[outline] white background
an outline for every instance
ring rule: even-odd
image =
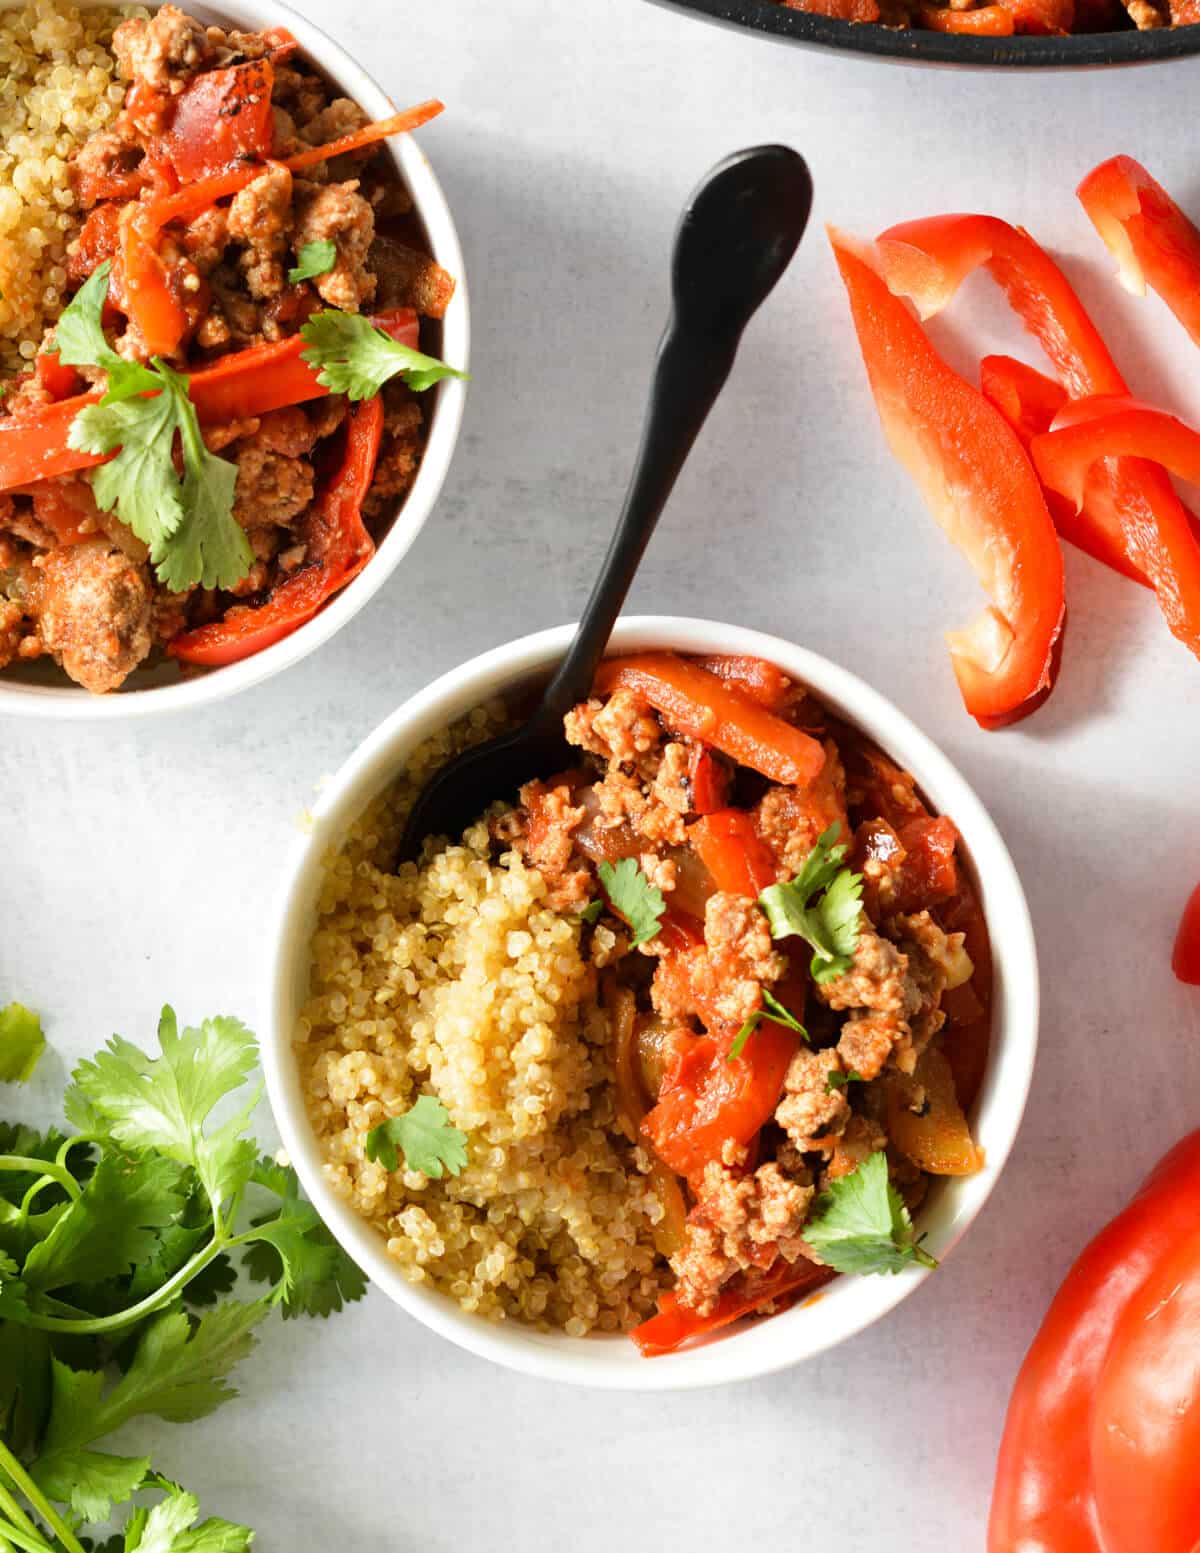
[[[687,21],[633,0],[441,0],[425,4],[307,2],[307,7],[402,103],[441,94],[450,110],[422,139],[444,182],[465,245],[475,322],[474,379],[458,454],[441,504],[398,574],[333,642],[279,680],[182,720],[98,726],[0,725],[0,853],[4,861],[0,993],[42,1008],[53,1048],[31,1091],[0,1094],[4,1113],[49,1118],[70,1064],[116,1030],[148,1043],[163,999],[189,1019],[224,1010],[258,1022],[278,856],[315,784],[402,698],[468,655],[577,612],[606,543],[635,443],[652,352],[664,316],[667,249],[681,201],[707,166],[732,148],[780,138],[805,152],[817,183],[816,219],[791,271],[747,336],[734,374],[651,546],[630,609],[721,617],[791,637],[848,665],[892,697],[944,746],[989,804],[1022,870],[1040,940],[1045,1014],[1034,1096],[1010,1167],[983,1217],[945,1268],[886,1322],[808,1366],[754,1384],[680,1397],[584,1394],[510,1375],[443,1344],[377,1296],[327,1324],[274,1324],[238,1379],[243,1398],[205,1423],[148,1429],[159,1467],[185,1479],[208,1509],[255,1525],[262,1549],[577,1550],[723,1550],[757,1540],[859,1553],[981,1549],[996,1445],[1011,1380],[1054,1287],[1081,1246],[1200,1111],[1200,995],[1173,982],[1167,961],[1178,910],[1200,875],[1200,666],[1167,635],[1151,598],[1072,551],[1067,557],[1070,621],[1061,683],[1048,706],[1018,730],[984,735],[963,712],[939,633],[977,611],[977,587],[885,452],[821,224],[872,233],[901,218],[979,208],[1022,222],[1061,256],[1139,392],[1200,417],[1200,358],[1159,302],[1124,296],[1071,190],[1093,163],[1118,151],[1140,156],[1193,212],[1200,207],[1194,124],[1200,62],[1073,76],[931,72],[801,51]],[[996,347],[1040,359],[977,277],[934,333],[959,366]]]

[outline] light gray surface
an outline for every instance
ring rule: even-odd
[[[1197,1120],[1200,996],[1173,983],[1166,961],[1179,906],[1200,872],[1196,793],[1200,667],[1165,633],[1150,597],[1068,553],[1071,620],[1061,685],[1048,707],[1018,731],[985,736],[963,714],[939,634],[976,611],[976,587],[884,451],[820,221],[864,232],[935,210],[984,208],[1020,221],[1063,254],[1086,299],[1098,302],[1136,388],[1200,415],[1200,360],[1158,303],[1123,297],[1070,191],[1088,166],[1117,150],[1140,156],[1195,209],[1200,193],[1190,136],[1200,63],[1070,78],[921,72],[803,53],[695,25],[630,0],[348,6],[311,0],[308,8],[404,102],[440,93],[450,112],[423,137],[458,216],[475,310],[475,376],[462,443],[442,503],[398,575],[330,646],[271,684],[187,720],[98,728],[6,723],[0,731],[0,846],[7,861],[0,992],[42,1007],[57,1055],[43,1064],[33,1096],[0,1095],[4,1111],[49,1114],[67,1064],[116,1030],[147,1041],[164,998],[190,1018],[221,1009],[257,1021],[277,854],[314,785],[406,694],[471,653],[573,614],[587,589],[622,489],[664,301],[666,251],[679,203],[706,165],[736,146],[785,138],[809,156],[818,191],[814,227],[789,276],[756,326],[649,555],[631,607],[725,618],[783,633],[844,662],[896,699],[957,761],[992,809],[1024,874],[1045,969],[1042,1052],[1027,1122],[1004,1182],[953,1261],[883,1325],[809,1366],[757,1384],[672,1399],[573,1393],[499,1372],[440,1343],[377,1297],[329,1324],[276,1326],[241,1375],[242,1401],[207,1422],[155,1430],[157,1462],[201,1493],[206,1509],[254,1523],[263,1549],[561,1549],[721,1549],[756,1537],[859,1553],[979,1549],[1004,1402],[1019,1359],[1066,1264],[1167,1144]],[[961,346],[1027,349],[979,280],[935,334],[958,362]]]

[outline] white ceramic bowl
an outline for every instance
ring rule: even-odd
[[[358,612],[394,571],[429,516],[445,479],[461,425],[466,385],[461,379],[445,379],[422,398],[429,417],[427,443],[416,477],[368,566],[313,619],[288,637],[248,659],[183,680],[173,662],[136,672],[124,689],[101,697],[45,673],[45,665],[34,664],[19,678],[10,671],[0,674],[0,713],[66,719],[120,718],[183,710],[222,699],[266,679],[310,654]],[[466,371],[469,353],[469,310],[463,258],[450,210],[429,161],[412,135],[401,135],[384,144],[413,199],[434,259],[458,281],[442,326],[441,356],[452,366]],[[202,20],[254,31],[277,25],[289,28],[310,60],[374,120],[398,111],[391,97],[323,31],[280,0],[242,0],[211,6],[180,0],[184,8]],[[435,83],[424,79],[417,59],[397,87],[411,103],[433,95]]]
[[[382,1290],[426,1326],[479,1355],[534,1375],[597,1387],[657,1390],[693,1387],[747,1378],[783,1368],[838,1343],[882,1317],[930,1275],[919,1267],[893,1277],[842,1277],[826,1288],[817,1302],[726,1332],[703,1346],[647,1361],[626,1338],[544,1335],[512,1322],[496,1324],[465,1313],[447,1297],[409,1284],[386,1253],[383,1241],[327,1184],[301,1095],[290,1039],[307,986],[308,954],[323,856],[424,739],[492,696],[509,694],[556,666],[574,628],[564,625],[495,649],[446,674],[394,712],[354,753],[320,795],[311,832],[296,842],[287,863],[271,954],[267,1028],[262,1053],[270,1099],[282,1136],[306,1190],[335,1236]],[[685,653],[742,653],[768,659],[811,688],[829,708],[864,731],[914,776],[935,807],[956,821],[980,887],[996,967],[991,1056],[972,1119],[986,1154],[986,1166],[977,1176],[941,1181],[919,1220],[933,1254],[945,1258],[986,1202],[1010,1152],[1025,1105],[1036,1050],[1039,990],[1034,938],[1023,891],[1004,843],[976,795],[942,753],[893,705],[853,675],[808,650],[752,630],[683,618],[645,617],[619,621],[610,648],[616,652],[668,647]]]

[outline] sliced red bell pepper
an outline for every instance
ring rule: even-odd
[[[730,774],[729,769],[712,750],[699,743],[693,743],[689,752],[687,780],[692,812],[702,815],[715,813],[726,806]]]
[[[275,72],[269,56],[196,75],[175,99],[169,125],[162,138],[163,147],[179,177],[186,182],[208,177],[239,162],[264,160],[271,156],[273,141],[272,97]]]
[[[1198,885],[1189,898],[1181,918],[1173,950],[1172,967],[1175,975],[1180,981],[1190,985],[1200,985],[1200,885]]]
[[[719,1330],[773,1302],[784,1299],[793,1300],[822,1286],[838,1275],[831,1269],[802,1259],[794,1263],[780,1262],[768,1273],[750,1278],[744,1276],[721,1294],[713,1311],[704,1317],[682,1306],[672,1290],[659,1298],[659,1313],[632,1329],[630,1336],[644,1357],[658,1357],[675,1351],[693,1339]]]
[[[1006,421],[973,386],[953,372],[934,350],[920,325],[873,267],[878,260],[870,248],[831,230],[830,237],[847,292],[879,415],[893,453],[910,472],[947,536],[963,551],[993,604],[971,627],[948,636],[954,670],[968,711],[985,727],[996,727],[1025,715],[1051,688],[1055,650],[1064,622],[1064,583],[1061,551],[1032,465]]]
[[[920,26],[925,29],[948,34],[993,37],[1012,35],[1015,31],[1013,15],[1001,4],[991,4],[965,11],[956,11],[947,6],[920,4],[918,11]]]
[[[183,662],[213,668],[247,658],[289,635],[313,617],[324,603],[357,575],[372,557],[376,548],[362,521],[362,505],[373,479],[383,432],[384,411],[380,395],[351,408],[342,463],[320,492],[305,518],[300,534],[308,549],[302,568],[278,585],[264,603],[254,608],[233,608],[223,619],[177,636],[167,646],[167,653]]]
[[[1004,356],[987,356],[980,362],[980,391],[1003,413],[1027,450],[1033,438],[1048,431],[1056,415],[1068,403],[1068,395],[1058,382],[1017,360]],[[1047,504],[1059,534],[1098,561],[1147,588],[1150,581],[1128,556],[1123,527],[1114,505],[1111,485],[1107,480],[1089,481],[1084,493],[1084,521],[1073,505],[1051,490],[1046,492]]]
[[[1200,434],[1172,416],[1127,397],[1097,396],[1073,401],[1060,412],[1050,432],[1034,439],[1030,448],[1043,482],[1079,508],[1083,502],[1088,471],[1105,459],[1154,460],[1154,466],[1165,466],[1185,480],[1200,480]],[[1155,586],[1160,605],[1174,635],[1200,657],[1200,548],[1184,510],[1177,501],[1173,508],[1162,506],[1155,528],[1127,524],[1126,541],[1131,555],[1139,562]]]
[[[755,898],[777,881],[779,876],[775,856],[759,835],[749,814],[744,810],[728,808],[703,817],[690,826],[687,833],[689,843],[711,874],[718,890]]]
[[[700,667],[715,675],[773,712],[779,712],[787,703],[793,689],[792,682],[777,666],[762,659],[740,655],[713,655],[696,657],[693,661]]]
[[[1127,395],[1129,390],[1104,342],[1062,271],[1026,232],[990,216],[950,215],[905,223],[885,231],[878,244],[881,271],[893,291],[912,297],[925,318],[945,305],[967,274],[985,264],[1027,329],[1038,339],[1072,399],[1095,395]],[[1170,555],[1176,548],[1172,537],[1189,518],[1164,471],[1144,461],[1107,462],[1094,478],[1108,484],[1112,510],[1119,516],[1127,558],[1150,578],[1165,613],[1177,612],[1178,589],[1170,575]],[[1080,510],[1079,523],[1090,522],[1091,505]],[[1099,535],[1092,553],[1100,553],[1108,536]],[[1188,626],[1200,630],[1200,619]]]
[[[55,401],[60,401],[78,394],[82,381],[75,367],[62,364],[57,353],[43,350],[35,358],[34,367],[38,382]]]
[[[1196,344],[1200,345],[1200,230],[1141,164],[1128,156],[1116,156],[1095,167],[1078,186],[1077,194],[1095,228],[1117,262],[1122,283],[1133,293],[1144,296],[1147,284],[1164,300]]]
[[[821,744],[691,661],[664,651],[604,661],[596,678],[596,693],[604,697],[619,688],[629,690],[656,709],[673,731],[701,741],[776,782],[793,786],[806,786],[820,773],[826,757]]]
[[[255,346],[225,356],[189,377],[190,395],[202,424],[213,425],[263,415],[273,410],[327,396],[330,391],[317,380],[317,371],[300,358],[306,345],[298,334],[278,343]],[[67,446],[68,426],[80,410],[102,397],[96,392],[55,403],[20,421],[0,421],[0,495],[57,475],[93,467],[105,461],[104,456],[82,453]],[[411,309],[401,308],[371,317],[371,321],[398,342],[415,348],[419,341],[419,319]]]
[[[89,277],[96,267],[106,259],[112,259],[118,251],[120,243],[119,221],[122,205],[114,200],[97,205],[89,213],[82,226],[75,250],[66,258],[68,274],[72,281],[81,282]],[[110,294],[113,289],[110,275]]]
[[[187,311],[172,285],[172,277],[157,251],[159,230],[149,218],[145,207],[130,202],[123,210],[119,221],[120,245],[116,262],[119,272],[118,288],[124,310],[140,334],[148,356],[172,356],[181,344],[188,329]]]

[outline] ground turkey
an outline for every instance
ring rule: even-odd
[[[336,248],[336,260],[332,269],[311,281],[322,300],[334,307],[353,312],[374,298],[376,284],[375,277],[368,265],[368,256],[374,236],[374,213],[369,203],[357,193],[357,181],[320,186],[305,180],[297,180],[295,187],[295,219],[294,246],[297,252],[311,242],[332,240]]]
[[[149,20],[130,18],[120,23],[113,32],[112,47],[122,77],[127,81],[142,83],[156,91],[178,95],[189,76],[208,63],[214,51],[204,27],[176,7],[168,4],[162,6]]]
[[[284,287],[284,259],[287,253],[290,234],[293,181],[291,171],[283,163],[271,163],[265,171],[235,195],[228,212],[228,236],[246,246],[238,262],[250,294],[261,301],[279,295]]]
[[[72,679],[95,694],[115,690],[146,657],[152,646],[151,584],[145,567],[133,563],[105,539],[59,547],[34,563],[37,576],[30,593],[29,608],[44,650],[58,658]]]

